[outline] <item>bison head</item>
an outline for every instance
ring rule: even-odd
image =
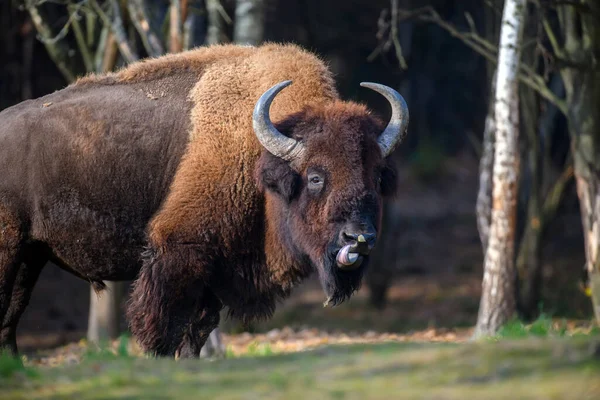
[[[270,121],[269,108],[276,95],[292,82],[286,81],[276,85],[264,93],[255,106],[253,120],[255,134],[265,149],[256,170],[259,183],[274,206],[267,216],[276,227],[280,240],[296,260],[306,260],[317,269],[329,303],[337,304],[345,300],[359,287],[380,227],[383,197],[394,193],[396,185],[396,173],[388,157],[404,137],[408,123],[408,108],[402,96],[389,87],[372,83],[364,83],[360,85],[376,91],[388,99],[392,107],[392,117],[386,127],[369,113],[365,106],[341,101],[309,107],[298,113],[288,116],[275,126]]]

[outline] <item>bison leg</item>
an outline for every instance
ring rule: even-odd
[[[204,294],[193,319],[190,322],[183,337],[183,340],[176,352],[176,358],[199,358],[202,348],[213,330],[219,326],[221,304],[215,296],[206,288]]]
[[[127,311],[131,331],[145,351],[157,356],[198,357],[202,346],[210,333],[218,324],[220,303],[206,288],[201,278],[193,272],[199,270],[194,267],[194,251],[186,245],[172,250],[165,250],[158,253],[151,250],[144,255],[144,264],[134,284]]]
[[[20,265],[13,287],[9,307],[4,317],[2,327],[0,331],[0,342],[10,349],[14,355],[18,355],[18,350],[16,340],[16,331],[19,320],[29,303],[33,290],[41,271],[46,263],[47,259],[42,251],[33,247],[24,250],[24,263]]]
[[[6,314],[9,308],[17,272],[21,264],[21,248],[23,240],[20,223],[16,216],[0,204],[0,322],[3,322]],[[7,347],[13,347],[6,341],[9,339],[0,335],[0,351]]]

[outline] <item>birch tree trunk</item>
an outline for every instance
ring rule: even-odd
[[[120,322],[122,314],[121,308],[123,289],[123,282],[106,282],[106,288],[102,293],[96,293],[91,287],[90,292],[90,310],[88,320],[88,328],[87,337],[88,341],[99,343],[106,340],[118,338],[120,331]]]
[[[487,250],[485,254],[482,293],[477,324],[475,332],[476,337],[493,334],[512,317],[516,309],[515,286],[514,247],[519,165],[518,139],[519,127],[518,70],[524,21],[526,12],[526,0],[506,0],[503,13],[499,49],[499,59],[496,80],[495,109],[496,129],[493,168],[493,180],[491,222]]]
[[[479,168],[479,186],[476,203],[476,212],[478,229],[484,255],[487,250],[489,235],[491,218],[492,200],[492,182],[494,155],[495,132],[496,128],[495,113],[495,101],[490,100],[486,118],[483,136],[482,151]],[[490,93],[495,97],[496,77],[495,71],[491,80],[493,80]]]
[[[488,110],[485,121],[482,145],[482,151],[479,168],[479,185],[476,203],[476,211],[477,225],[484,256],[487,249],[491,219],[492,199],[492,180],[494,153],[495,131],[496,130],[495,111],[496,73],[497,69],[494,63],[488,62],[486,66],[487,77],[490,85]],[[491,43],[497,43],[499,39],[499,35],[501,20],[497,12],[502,6],[501,0],[491,0],[484,9],[485,13],[484,19],[486,29],[485,38]]]
[[[234,41],[239,44],[254,45],[256,46],[262,42],[264,33],[265,0],[236,0],[234,34]]]

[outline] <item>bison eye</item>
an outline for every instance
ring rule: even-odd
[[[309,190],[314,191],[320,191],[322,188],[324,184],[324,177],[321,175],[317,173],[313,172],[308,174],[308,186]]]

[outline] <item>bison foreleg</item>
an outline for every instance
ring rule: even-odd
[[[202,346],[210,333],[218,324],[219,318],[220,303],[205,287],[195,256],[196,252],[187,245],[157,252],[150,249],[144,256],[144,263],[137,279],[134,284],[127,312],[131,331],[145,351],[157,356],[198,357]]]
[[[181,358],[198,358],[202,348],[208,339],[211,332],[218,327],[220,316],[219,312],[222,305],[211,292],[206,289],[194,318],[190,322],[184,335],[183,341],[176,352],[176,357]]]

